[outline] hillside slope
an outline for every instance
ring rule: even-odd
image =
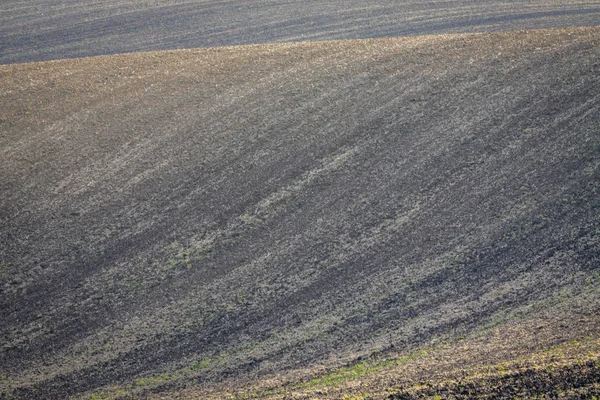
[[[600,25],[600,2],[596,0],[531,0],[513,1],[491,0],[482,1],[462,0],[425,1],[421,0],[369,0],[270,1],[258,0],[233,1],[195,0],[4,0],[0,6],[0,64],[17,63],[141,51],[253,44],[277,42],[372,38],[424,34],[431,34]]]
[[[115,396],[210,386],[233,379],[239,383],[314,366],[338,366],[376,352],[397,351],[409,353],[435,342],[473,335],[491,327],[545,315],[589,319],[596,327],[600,294],[600,28],[568,29],[270,45],[147,53],[0,66],[0,376],[0,393],[18,398],[62,398],[81,395]],[[581,332],[557,322],[548,346],[560,342],[560,331]]]

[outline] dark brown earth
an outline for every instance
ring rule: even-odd
[[[558,320],[574,315],[597,322],[600,293],[600,27],[269,45],[146,53],[0,66],[0,392],[4,398],[101,398],[221,388],[223,382],[236,382],[239,387],[279,374],[338,367],[375,354],[410,354],[438,342],[470,338],[490,328],[549,315]],[[554,334],[572,329],[573,324],[555,324]],[[570,337],[542,343],[551,346],[580,338]],[[394,393],[418,393],[408,385]]]
[[[569,393],[570,398],[589,398],[589,391],[585,389],[595,386],[600,380],[600,370],[597,359],[581,363],[576,363],[562,367],[545,370],[526,369],[518,372],[498,376],[486,377],[474,382],[464,383],[460,381],[439,387],[431,386],[418,390],[417,393],[411,394],[401,392],[392,394],[388,398],[392,400],[406,400],[436,397],[441,398],[466,399],[481,398],[503,398],[507,399],[522,398],[530,398],[543,395],[552,398],[556,398],[563,393]],[[598,394],[597,386],[593,393]],[[586,392],[579,393],[582,388]]]

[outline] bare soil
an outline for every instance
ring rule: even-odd
[[[1,397],[32,399],[139,397],[192,390],[210,391],[247,387],[282,374],[296,380],[302,370],[314,375],[381,354],[412,354],[440,342],[474,338],[490,329],[550,315],[557,321],[575,315],[589,322],[557,323],[535,351],[592,335],[580,326],[596,326],[600,296],[600,27],[264,45],[142,53],[0,66],[0,346]],[[393,393],[417,393],[410,382]],[[515,349],[527,350],[526,340]]]
[[[5,64],[142,51],[299,41],[316,41],[342,39],[359,39],[428,34],[456,33],[600,25],[600,2],[596,0],[525,0],[517,1],[495,0],[478,1],[468,0],[405,0],[401,1],[375,0],[266,1],[260,0],[231,1],[197,0],[4,0],[0,6],[0,64]]]

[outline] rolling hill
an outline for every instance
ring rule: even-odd
[[[243,1],[174,0],[3,0],[0,10],[0,64],[26,62],[141,51],[271,43],[276,42],[358,39],[413,35],[549,28],[573,26],[594,26],[600,23],[600,3],[596,0],[538,0],[512,1],[490,0],[481,1],[465,0],[426,1],[420,0],[353,0],[281,1],[247,0]]]
[[[600,27],[256,45],[127,54],[0,66],[0,339],[0,392],[3,398],[97,398],[142,397],[223,398],[227,393],[262,397],[333,398],[348,395],[405,398],[462,393],[457,376],[493,366],[494,374],[473,373],[460,379],[483,393],[510,374],[534,394],[549,389],[534,382],[563,382],[550,387],[574,396],[598,393],[600,269]]]

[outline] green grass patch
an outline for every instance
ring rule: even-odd
[[[340,368],[323,376],[314,378],[308,381],[297,384],[291,388],[304,388],[327,387],[334,386],[349,381],[361,378],[368,375],[378,372],[382,370],[405,364],[411,361],[427,354],[427,350],[422,350],[394,359],[377,362],[367,361],[360,362],[353,365]]]
[[[351,365],[339,368],[327,374],[309,380],[304,382],[300,382],[289,386],[283,386],[271,388],[249,394],[241,397],[245,399],[258,398],[274,395],[278,395],[289,390],[304,389],[318,389],[329,388],[376,373],[382,370],[388,369],[405,364],[418,358],[425,356],[429,352],[426,350],[419,350],[407,355],[393,359],[380,361],[368,360]]]
[[[125,396],[130,396],[137,390],[159,386],[161,384],[182,378],[194,376],[199,371],[209,368],[216,360],[204,359],[196,362],[189,366],[172,371],[146,377],[141,377],[135,380],[134,385],[130,384],[125,386],[120,386],[112,387],[102,392],[93,394],[86,398],[89,400],[102,400],[113,399]]]

